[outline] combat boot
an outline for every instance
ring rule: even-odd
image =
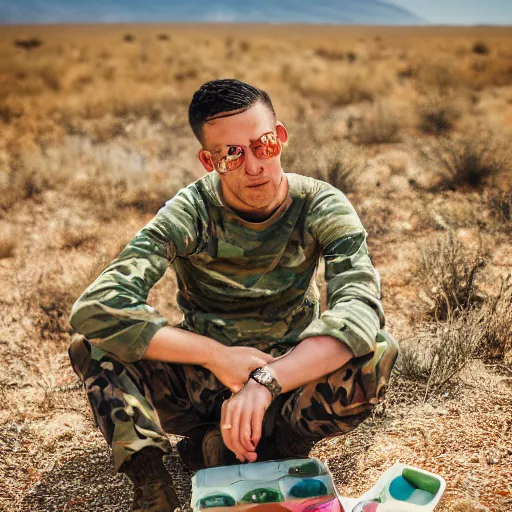
[[[235,464],[239,463],[235,455],[224,445],[219,425],[209,425],[198,427],[187,433],[187,437],[185,437],[178,442],[176,447],[182,461],[189,471],[195,471],[204,468]]]
[[[219,426],[216,427],[208,431],[204,437],[202,443],[202,452],[206,467],[226,466],[228,465],[241,464],[234,453],[226,447],[223,441],[221,431]]]
[[[120,470],[128,476],[134,485],[134,498],[131,510],[137,512],[172,512],[181,505],[174,488],[173,480],[165,467],[162,459],[163,453],[159,448],[147,447],[132,455],[129,461],[125,462]]]
[[[180,503],[171,480],[170,482],[158,481],[148,482],[135,487],[134,492],[134,499],[131,510],[135,512],[174,512],[176,508],[180,507]]]
[[[283,418],[279,418],[276,423],[273,440],[275,444],[276,454],[281,458],[301,458],[308,457],[310,452],[314,446],[320,439],[309,439],[303,436],[298,435],[288,424]]]

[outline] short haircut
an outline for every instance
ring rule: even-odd
[[[202,143],[202,128],[205,122],[212,117],[223,112],[229,112],[250,107],[256,103],[261,102],[267,106],[275,120],[275,112],[269,96],[266,92],[247,83],[234,79],[218,79],[203,84],[194,94],[190,103],[188,113],[190,126],[198,140]]]

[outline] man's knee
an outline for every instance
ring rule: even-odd
[[[390,377],[399,353],[399,346],[397,341],[385,330],[380,330],[377,336],[376,350],[371,359],[362,366],[362,380],[366,398],[373,406],[384,399],[389,383]]]
[[[72,337],[71,342],[68,348],[68,353],[71,364],[76,374],[83,380],[84,380],[90,366],[91,356],[91,346],[85,337],[86,336],[76,333]]]

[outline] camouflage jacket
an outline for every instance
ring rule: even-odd
[[[295,174],[285,173],[289,183],[289,197],[269,219],[256,223],[244,220],[222,202],[220,184],[217,173],[210,173],[180,191],[164,205],[81,295],[73,306],[69,320],[73,328],[95,345],[127,362],[132,362],[141,358],[156,331],[169,322],[146,301],[149,291],[172,264],[178,283],[177,302],[185,317],[179,327],[213,338],[226,345],[252,346],[276,356],[284,353],[305,338],[317,335],[331,335],[346,343],[357,358],[374,352],[378,330],[384,327],[384,314],[380,299],[380,277],[369,257],[365,231],[353,207],[343,193],[325,182]],[[328,308],[320,315],[319,294],[315,279],[315,272],[322,254],[325,262]]]

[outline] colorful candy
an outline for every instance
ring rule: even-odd
[[[290,496],[298,498],[303,498],[317,496],[322,496],[327,495],[328,491],[325,485],[321,480],[313,479],[303,479],[296,484],[291,488],[289,492]]]
[[[283,495],[278,490],[270,488],[257,488],[246,493],[240,501],[242,503],[263,503],[280,502],[284,501]]]
[[[234,506],[236,503],[235,499],[231,496],[227,494],[214,494],[212,495],[205,496],[198,500],[197,509]]]

